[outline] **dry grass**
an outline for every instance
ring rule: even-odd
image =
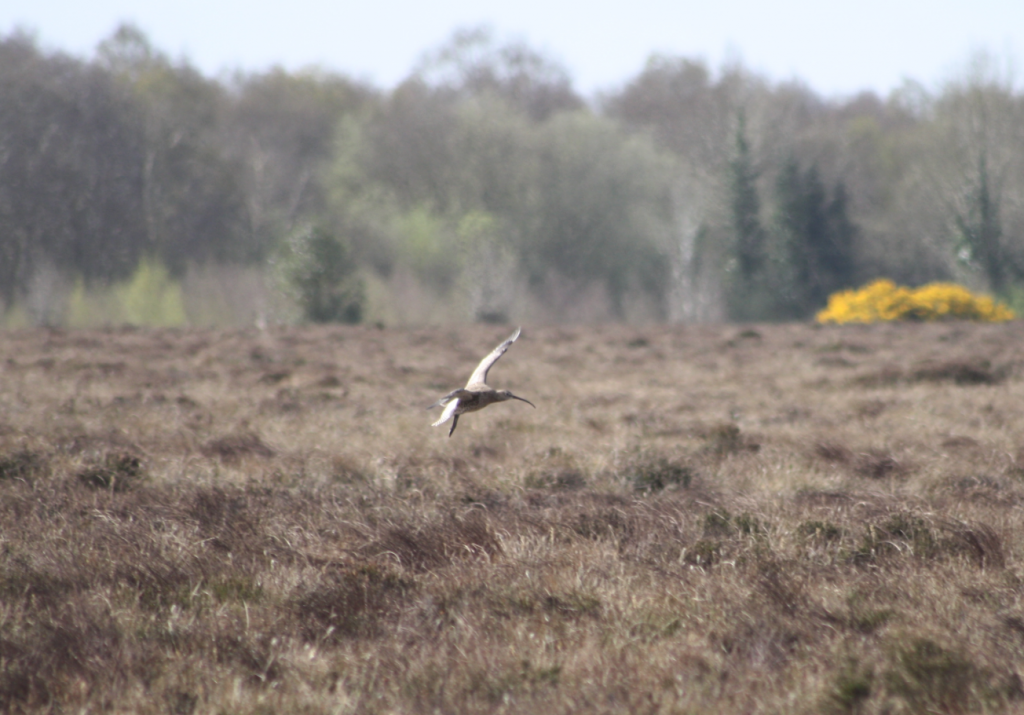
[[[1024,710],[1024,400],[1020,355],[1024,324],[924,325],[528,329],[491,378],[539,405],[503,404],[466,416],[450,440],[422,408],[460,382],[506,327],[395,331],[359,327],[247,332],[186,331],[12,332],[0,344],[0,709],[6,712],[261,713],[723,712],[852,713],[993,712]]]

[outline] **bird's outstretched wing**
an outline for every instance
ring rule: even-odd
[[[520,336],[521,328],[517,328],[513,334],[499,345],[479,363],[469,379],[466,386],[468,388],[477,384],[485,384],[486,382],[488,371],[495,362],[506,352],[509,347]]]
[[[446,405],[445,408],[440,417],[436,422],[431,425],[435,427],[440,425],[452,418],[459,404],[459,398],[450,400]]]

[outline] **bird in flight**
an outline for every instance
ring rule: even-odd
[[[521,329],[517,328],[514,333],[483,358],[470,377],[465,387],[454,390],[431,405],[427,409],[439,406],[445,406],[441,416],[432,426],[438,426],[451,419],[452,423],[448,435],[451,436],[455,429],[460,415],[482,409],[493,403],[516,399],[535,407],[531,401],[514,395],[508,390],[495,390],[486,384],[488,371],[520,335]]]

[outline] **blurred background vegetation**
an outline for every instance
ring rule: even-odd
[[[322,70],[207,77],[162,53],[136,28],[123,25],[86,60],[43,50],[27,35],[0,37],[0,322],[4,325],[235,325],[306,321],[375,322],[392,325],[472,321],[493,322],[803,320],[823,308],[828,294],[883,276],[906,285],[949,280],[999,296],[1019,310],[1024,283],[1024,98],[998,60],[980,54],[934,91],[909,81],[889,96],[820,97],[798,82],[773,84],[738,65],[713,70],[698,60],[656,56],[626,85],[597,97],[580,97],[565,69],[526,45],[498,45],[487,30],[459,31],[394,89],[384,90]]]

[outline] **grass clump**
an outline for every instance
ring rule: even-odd
[[[978,296],[961,286],[950,283],[931,283],[915,289],[897,285],[888,279],[880,279],[861,288],[836,292],[829,297],[827,307],[817,314],[816,318],[819,323],[867,323],[897,321],[928,321],[958,319],[985,322],[1001,322],[1014,319],[1015,315],[1011,309],[987,296]]]
[[[670,487],[688,488],[696,475],[694,468],[689,464],[683,461],[672,459],[659,455],[644,455],[625,468],[625,474],[635,490],[641,492],[659,492]]]
[[[830,521],[810,520],[800,524],[797,529],[798,534],[808,539],[827,542],[838,540],[842,537],[842,530],[836,525]]]
[[[48,461],[44,455],[38,452],[26,449],[0,454],[0,480],[30,479],[41,474],[47,469]]]
[[[744,436],[741,432],[739,426],[733,423],[723,423],[711,427],[705,435],[704,453],[712,456],[721,458],[744,451],[755,452],[759,450],[760,445]]]
[[[869,525],[863,539],[860,551],[861,555],[875,557],[890,554],[902,553],[906,551],[920,558],[928,558],[935,555],[938,541],[936,533],[923,518],[909,513],[898,513],[892,515],[881,523]]]
[[[383,622],[393,614],[415,588],[415,581],[402,575],[392,567],[382,567],[372,564],[331,569],[318,584],[291,602],[296,616],[301,622],[304,637],[311,642],[351,637],[376,637],[382,632]]]
[[[875,632],[890,622],[897,614],[894,609],[887,607],[880,607],[871,599],[870,595],[859,591],[853,591],[846,597],[846,615],[841,619],[845,626],[855,632],[867,635]]]
[[[929,638],[917,637],[905,643],[898,643],[892,648],[891,665],[882,675],[888,693],[904,703],[910,712],[969,712],[983,709],[983,705],[999,698],[998,688],[994,682],[993,674],[975,664],[968,656],[959,650],[945,647]]]
[[[691,546],[685,549],[683,553],[683,561],[690,565],[701,567],[708,567],[713,565],[720,560],[721,552],[721,544],[716,541],[703,539],[696,542]]]
[[[254,456],[266,459],[274,456],[275,451],[263,441],[258,434],[250,432],[230,434],[209,441],[199,449],[202,454],[210,458],[218,458],[227,463],[236,463],[248,456]]]
[[[1008,376],[1008,371],[1005,366],[1001,368],[994,368],[988,359],[977,358],[973,359],[957,359],[941,361],[927,361],[917,366],[908,377],[911,382],[948,382],[959,385],[992,385],[1002,383]]]
[[[144,476],[144,471],[140,457],[127,452],[107,453],[102,462],[85,468],[77,473],[77,478],[84,486],[95,489],[106,489],[117,492],[122,492],[128,490]]]
[[[475,670],[469,677],[469,691],[483,696],[489,704],[496,705],[506,701],[516,694],[528,693],[538,687],[558,685],[562,669],[560,665],[541,667],[534,666],[529,659],[524,659],[519,664],[503,669],[496,673],[488,669]]]
[[[863,666],[856,658],[849,658],[841,669],[835,674],[832,687],[824,704],[823,711],[827,713],[856,713],[861,711],[872,694],[875,682],[875,674],[872,668]]]

